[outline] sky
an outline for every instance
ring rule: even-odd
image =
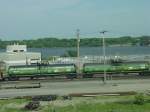
[[[69,38],[75,37],[76,29],[80,29],[80,37],[88,37],[99,36],[99,31],[105,30],[110,31],[106,35],[111,37],[124,36],[135,36],[150,35],[150,0],[0,0],[0,39],[5,40],[13,40],[20,39],[18,40],[28,39],[32,39],[48,37]]]

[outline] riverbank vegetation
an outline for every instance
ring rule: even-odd
[[[48,38],[43,38],[31,40],[16,40],[6,41],[0,40],[0,48],[4,48],[7,46],[5,45],[15,44],[13,43],[26,44],[28,47],[33,48],[43,48],[60,47],[75,47],[76,45],[77,40],[74,38],[65,38],[67,39],[56,38],[46,37]],[[109,46],[149,46],[150,44],[150,36],[133,37],[129,36],[123,36],[125,37],[113,38],[106,38],[106,45]],[[102,46],[102,38],[95,37],[91,38],[84,38],[82,37],[80,41],[80,46],[85,47],[93,47]]]
[[[115,96],[101,96],[91,97],[77,98],[75,97],[71,99],[65,100],[60,98],[54,101],[42,101],[40,102],[40,106],[35,110],[33,111],[44,112],[149,112],[150,108],[150,96],[146,96],[142,94],[137,94],[139,95]],[[6,100],[0,100],[0,112],[31,112],[28,110],[24,109],[25,105],[32,101],[29,99],[8,99]]]

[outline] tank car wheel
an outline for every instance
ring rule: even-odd
[[[35,77],[30,77],[30,80],[33,80],[34,78]]]
[[[66,79],[70,79],[72,80],[77,77],[76,76],[76,75],[69,74],[65,76],[68,78]]]
[[[19,77],[9,77],[10,82],[11,81],[15,81],[19,80]]]
[[[93,74],[85,74],[84,73],[83,78],[93,78]]]
[[[13,77],[8,77],[8,81],[13,81],[14,80]]]
[[[2,81],[8,81],[8,78],[2,78],[1,82]]]
[[[5,77],[4,79],[3,77],[3,81],[9,81],[11,79],[9,77]]]

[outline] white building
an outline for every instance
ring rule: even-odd
[[[11,52],[9,53],[14,52],[27,52],[27,46],[25,45],[21,45],[15,44],[13,45],[8,45],[6,48],[6,52]]]
[[[14,65],[29,65],[39,63],[41,62],[41,53],[37,52],[27,52],[27,46],[25,45],[21,45],[15,44],[13,45],[8,45],[6,49],[6,52],[0,53],[0,61],[1,61],[5,62],[7,66]]]

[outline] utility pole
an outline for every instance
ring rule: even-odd
[[[76,32],[77,40],[77,70],[78,68],[77,72],[79,73],[80,61],[80,30],[78,28]]]
[[[79,49],[80,45],[80,39],[79,34],[80,36],[80,30],[78,28],[76,32],[77,38],[77,56],[79,59],[80,55]]]
[[[100,34],[102,34],[103,39],[102,43],[103,41],[103,57],[104,71],[104,76],[103,83],[106,84],[107,77],[106,74],[106,67],[105,69],[106,61],[106,54],[105,45],[105,41],[104,34],[109,31],[101,31]]]

